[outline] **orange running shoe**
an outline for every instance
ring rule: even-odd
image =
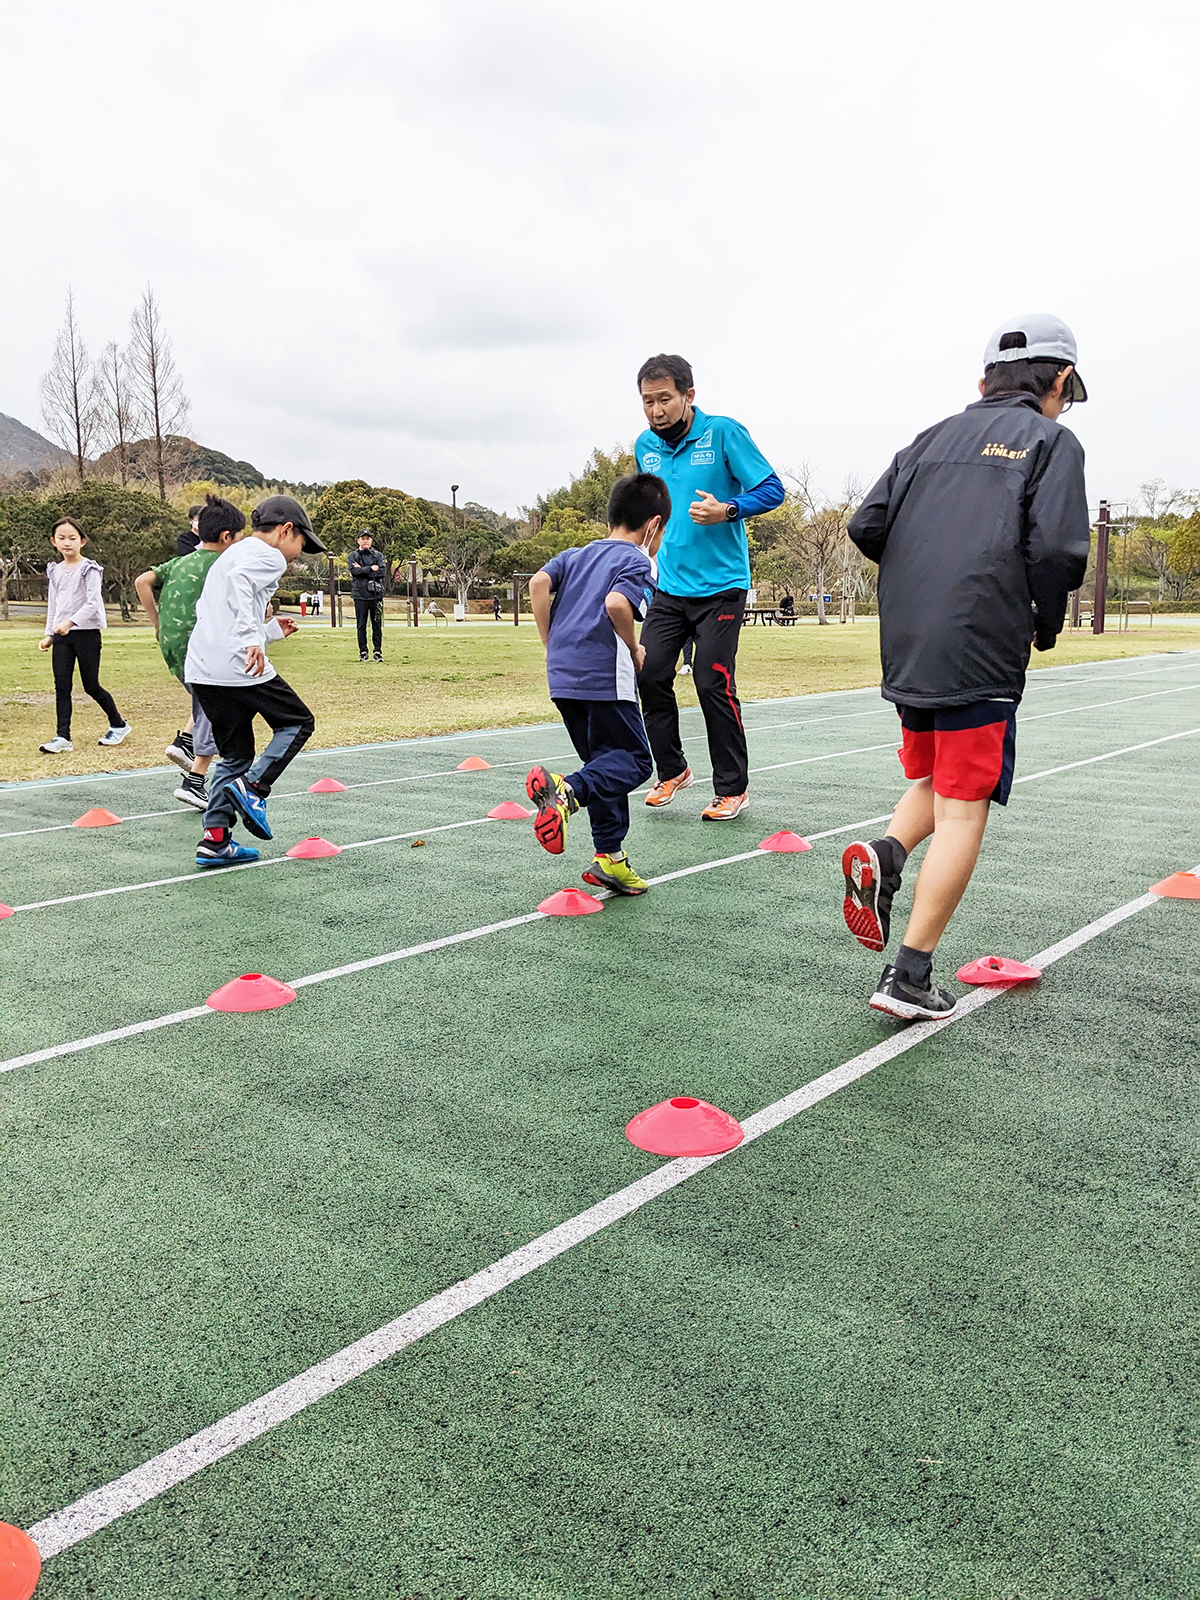
[[[670,804],[679,790],[693,785],[694,779],[689,767],[685,767],[683,773],[671,779],[659,779],[646,797],[645,804],[654,807],[662,807]]]
[[[727,796],[717,796],[702,813],[703,820],[732,820],[742,813],[748,806],[748,791],[739,795]]]

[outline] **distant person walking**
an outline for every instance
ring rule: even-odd
[[[638,469],[664,478],[673,505],[658,557],[658,587],[640,637],[646,656],[638,678],[646,727],[659,776],[645,803],[655,808],[670,804],[678,790],[694,782],[682,748],[674,681],[680,650],[688,638],[695,636],[694,679],[707,730],[715,797],[702,813],[705,820],[732,820],[748,803],[748,756],[735,680],[736,651],[751,576],[745,518],[773,509],[785,499],[782,483],[743,426],[731,418],[705,414],[695,406],[692,368],[681,356],[661,354],[646,361],[638,373],[638,386],[648,427],[634,442]]]
[[[498,623],[501,619],[501,602],[499,596],[495,594],[493,596],[493,610],[494,620]]]
[[[97,741],[102,747],[120,744],[132,730],[99,680],[101,633],[108,626],[102,598],[103,567],[81,554],[87,540],[80,525],[71,518],[60,518],[51,530],[51,540],[62,559],[48,566],[48,600],[45,633],[37,648],[51,651],[55,691],[57,723],[56,737],[39,746],[43,754],[71,753],[72,689],[76,664],[84,691],[100,706],[108,720],[108,731]]]
[[[382,662],[382,613],[386,559],[384,553],[373,546],[373,537],[370,530],[364,528],[357,534],[357,547],[350,555],[351,590],[355,608],[358,644],[361,662],[369,660],[367,645],[367,623],[371,624],[374,661]]]

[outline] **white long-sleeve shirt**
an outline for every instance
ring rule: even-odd
[[[86,557],[73,564],[62,561],[47,565],[48,595],[46,634],[51,634],[58,623],[70,619],[75,629],[105,629],[107,624],[102,595],[103,566]]]
[[[288,565],[282,553],[253,534],[228,548],[210,567],[196,609],[196,622],[189,641],[185,665],[185,682],[231,686],[265,683],[278,674],[267,658],[262,676],[251,676],[246,669],[245,649],[285,637],[278,621],[264,622],[265,609]]]

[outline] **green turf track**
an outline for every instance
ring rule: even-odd
[[[47,1563],[38,1597],[452,1597],[698,1596],[862,1600],[1179,1600],[1196,1592],[1186,1387],[1191,1087],[1200,1038],[1196,903],[1163,902],[1059,962],[1036,991],[1012,993],[727,1159],[207,1471]],[[250,1018],[212,1016],[0,1078],[6,1141],[3,1419],[6,1446],[0,1517],[28,1526],[658,1165],[620,1136],[629,1115],[670,1093],[695,1092],[745,1116],[889,1034],[863,1004],[879,966],[840,929],[839,838],[804,856],[762,857],[675,882],[576,922],[541,922],[303,991],[294,1007]],[[556,864],[515,824],[477,827],[354,853],[26,913],[0,924],[9,1010],[3,1057],[195,1004],[237,971],[292,977],[522,913],[579,872],[583,829]],[[1022,786],[992,822],[977,877],[939,956],[940,975],[986,951],[1028,956],[1200,857],[1197,736]],[[752,813],[731,827],[700,826],[701,787],[662,816],[637,807],[629,850],[646,874],[737,853],[780,826],[814,833],[886,811],[902,785],[887,750],[758,775]],[[11,904],[187,871],[197,822],[187,815],[4,841],[0,898]],[[275,803],[279,845],[316,830],[342,842],[474,817],[522,790],[520,766]],[[1200,690],[1025,723],[1019,734],[1018,774],[1200,726]],[[748,707],[748,725],[848,718],[751,734],[751,767],[890,741],[895,723],[862,693]],[[304,758],[281,787],[300,789],[325,770],[348,782],[452,769],[468,751],[522,763],[566,748],[550,730]],[[1200,682],[1200,656],[1087,667],[1037,678],[1022,710],[1029,716]],[[0,790],[0,830],[65,822],[93,803],[127,814],[172,805],[167,773],[114,783]]]

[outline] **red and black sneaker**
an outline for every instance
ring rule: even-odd
[[[528,796],[539,807],[534,822],[534,833],[538,841],[549,853],[560,854],[564,851],[568,818],[578,809],[578,802],[570,785],[562,775],[556,774],[539,764],[534,766],[527,775],[526,788]]]
[[[848,846],[843,853],[842,866],[845,882],[843,913],[846,926],[858,942],[869,951],[882,952],[888,941],[892,899],[900,884],[899,874],[883,874],[875,845],[857,840]]]

